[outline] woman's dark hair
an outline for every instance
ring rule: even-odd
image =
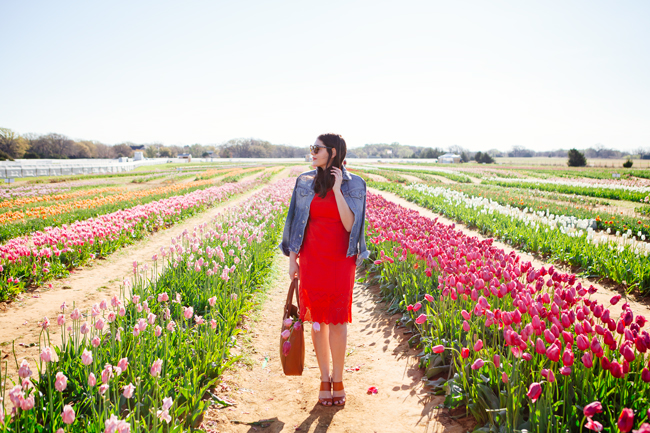
[[[327,193],[333,186],[335,182],[334,177],[332,176],[330,167],[342,168],[342,162],[345,160],[347,148],[345,140],[338,134],[329,133],[319,135],[318,139],[328,148],[323,150],[329,153],[325,171],[319,167],[316,174],[314,182],[314,192],[322,198],[325,198]],[[332,148],[336,150],[336,156],[332,157]]]

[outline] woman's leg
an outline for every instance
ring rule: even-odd
[[[343,323],[341,324],[333,324],[329,325],[329,345],[331,350],[333,367],[332,372],[332,382],[341,382],[342,380],[345,358],[347,342],[347,323]]]
[[[330,345],[333,363],[332,375],[333,393],[333,404],[337,406],[343,406],[345,403],[345,392],[342,380],[345,358],[347,342],[347,323],[341,323],[343,324],[330,325]]]
[[[318,363],[321,375],[321,381],[330,381],[330,343],[329,325],[322,323],[320,325],[320,331],[316,331],[312,330],[311,334]]]

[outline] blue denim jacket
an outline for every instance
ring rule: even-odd
[[[289,256],[291,251],[299,253],[302,244],[304,232],[309,218],[311,202],[315,194],[313,186],[316,170],[312,170],[298,176],[293,192],[284,228],[282,241],[279,246],[285,256]],[[369,253],[366,248],[365,235],[366,189],[365,181],[361,177],[351,174],[343,166],[342,170],[343,180],[341,186],[342,195],[354,215],[354,222],[350,233],[348,250],[346,256],[351,257],[357,254],[357,265],[361,264],[364,259],[369,257]]]

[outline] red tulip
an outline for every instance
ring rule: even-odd
[[[572,371],[571,367],[566,366],[559,368],[559,372],[563,375],[568,376],[570,375]]]
[[[546,347],[543,341],[541,338],[537,338],[536,340],[535,351],[538,354],[545,354],[546,352]]]
[[[611,366],[611,364],[609,360],[606,356],[603,356],[601,359],[601,366],[603,369],[604,370],[609,370]]]
[[[576,342],[579,349],[583,351],[588,349],[589,347],[589,342],[588,338],[583,335],[578,335]]]
[[[562,331],[562,335],[563,339],[567,345],[573,345],[573,335],[566,331]]]
[[[560,350],[558,346],[554,343],[552,345],[547,348],[546,353],[547,357],[552,361],[555,362],[559,362],[560,358]]]
[[[581,360],[583,364],[586,368],[591,368],[593,365],[593,360],[592,356],[590,352],[585,352],[587,353],[584,353],[581,359]]]
[[[437,345],[432,348],[433,353],[440,353],[444,352],[445,348],[443,345]]]
[[[523,352],[521,356],[524,360],[528,361],[532,360],[532,355],[530,353],[526,352]]]
[[[503,371],[502,375],[502,379],[503,383],[507,384],[509,380],[508,376],[505,371],[504,373]]]
[[[618,294],[614,296],[610,299],[610,303],[613,305],[616,305],[619,301],[621,299],[621,295]]]
[[[634,420],[634,414],[632,409],[624,408],[619,417],[617,424],[620,431],[626,433],[632,429]]]
[[[584,416],[590,418],[597,414],[598,413],[602,413],[603,409],[602,405],[599,401],[595,401],[585,406],[583,410]]]
[[[650,370],[647,369],[649,368],[644,368],[642,371],[641,376],[642,380],[646,383],[650,383]]]
[[[536,382],[534,382],[530,384],[529,389],[527,393],[527,395],[531,400],[534,403],[538,400],[541,395],[542,391],[542,388],[540,384]]]
[[[470,355],[470,353],[469,349],[464,347],[464,348],[461,349],[461,357],[464,359],[468,358]]]
[[[496,368],[498,369],[500,366],[500,356],[497,354],[496,353],[493,357],[493,362]]]
[[[422,314],[414,321],[418,324],[422,324],[426,322],[427,320],[427,316],[424,314]]]
[[[572,351],[567,347],[564,351],[562,355],[562,360],[564,365],[567,366],[572,366],[574,362],[574,355]]]
[[[616,361],[612,361],[610,364],[609,370],[612,375],[616,378],[622,378],[624,375],[623,370],[623,366]]]

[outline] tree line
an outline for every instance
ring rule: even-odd
[[[176,157],[181,154],[190,154],[194,157],[241,158],[253,157],[258,158],[284,158],[303,157],[310,152],[307,146],[301,148],[284,145],[276,145],[267,141],[251,138],[245,138],[233,139],[219,145],[208,145],[196,144],[184,146],[172,145],[166,146],[160,143],[137,144],[130,142],[126,142],[114,145],[108,145],[98,141],[86,140],[74,140],[64,135],[55,133],[43,134],[36,134],[30,133],[21,135],[7,128],[0,128],[0,160],[29,159],[64,159],[93,158],[112,159],[120,157],[133,157],[135,151],[142,151],[145,157],[149,158],[164,157]]]

